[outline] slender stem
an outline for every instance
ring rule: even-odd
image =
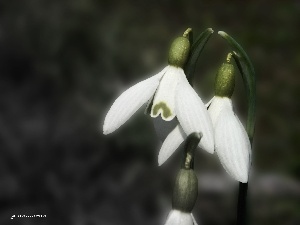
[[[188,37],[191,32],[192,32],[192,28],[188,28],[183,34],[183,37]]]
[[[226,60],[228,64],[229,63],[230,63],[232,57],[232,53],[228,53]]]
[[[188,80],[192,87],[193,85],[193,81],[195,69],[196,65],[200,55],[202,52],[206,44],[213,33],[213,30],[210,28],[208,28],[200,34],[194,41],[193,39],[193,35],[192,31],[189,31],[189,39],[191,43],[191,49],[189,59],[186,64],[184,68],[185,73]]]
[[[247,207],[246,209],[247,203],[247,199],[248,183],[243,183],[239,182],[239,192],[238,196],[237,211],[237,219],[236,224],[247,224],[247,219],[246,221],[247,215]]]
[[[202,137],[202,133],[201,133],[193,132],[195,133],[191,133],[186,139],[184,146],[184,152],[182,164],[181,168],[184,169],[193,169],[194,167],[194,153]]]

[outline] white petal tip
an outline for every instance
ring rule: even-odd
[[[226,172],[230,175],[230,177],[239,182],[243,183],[247,183],[249,178],[249,169],[248,169],[244,167],[234,168],[228,169],[228,166],[227,169],[225,167]],[[225,165],[223,164],[223,166],[227,166]]]
[[[168,160],[168,159],[175,151],[184,140],[186,136],[184,136],[184,132],[180,126],[178,124],[169,134],[163,143],[159,152],[158,159],[158,164],[161,165],[166,161]]]
[[[214,154],[214,149],[208,149],[207,152],[211,154]]]
[[[198,146],[202,149],[211,154],[214,154],[215,150],[214,148],[214,144],[213,143],[208,146],[207,145],[205,146],[204,147],[202,143],[201,143],[201,139]]]
[[[160,154],[159,153],[158,160],[158,166],[161,166],[168,158],[169,157],[163,156]]]
[[[109,130],[105,124],[103,127],[103,134],[106,135],[112,132],[110,129]]]
[[[206,151],[211,154],[214,154],[215,150],[214,147],[214,143],[212,143],[210,147],[208,147]]]
[[[248,174],[246,174],[243,176],[237,177],[236,180],[242,183],[247,183],[248,181]]]
[[[244,183],[248,183],[248,180],[242,180],[239,182]]]
[[[158,155],[158,166],[161,166],[162,164],[160,157]]]

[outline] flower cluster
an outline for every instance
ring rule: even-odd
[[[189,82],[183,69],[190,55],[190,44],[187,31],[183,36],[175,39],[171,46],[168,61],[168,65],[157,74],[133,86],[121,94],[115,101],[108,112],[105,119],[103,127],[103,133],[108,134],[113,132],[126,122],[141,106],[148,102],[149,115],[153,118],[160,118],[167,123],[176,122],[175,128],[169,131],[169,134],[165,137],[158,156],[158,164],[162,165],[186,139],[191,135],[200,133],[203,135],[194,148],[198,147],[210,153],[216,152],[222,165],[228,174],[234,179],[240,182],[244,183],[248,182],[251,154],[251,147],[249,139],[244,127],[234,112],[231,97],[234,90],[235,82],[234,67],[230,62],[231,54],[228,55],[227,62],[222,64],[217,73],[215,84],[215,96],[205,105],[199,96],[192,87]],[[177,224],[185,224],[189,225],[197,224],[191,212],[197,195],[197,179],[195,174],[191,167],[180,170],[174,189],[173,204],[173,209],[170,213],[167,220],[166,225]],[[186,155],[187,159],[191,155]]]
[[[210,153],[216,152],[225,170],[236,180],[246,183],[248,179],[250,160],[250,143],[245,130],[243,126],[233,111],[232,103],[230,99],[234,88],[234,74],[232,64],[228,63],[221,66],[216,78],[215,97],[205,106],[198,95],[190,85],[182,68],[188,54],[189,48],[189,40],[185,37],[178,37],[172,44],[169,56],[169,65],[157,74],[133,86],[124,92],[114,102],[106,116],[103,128],[103,133],[108,134],[116,130],[122,125],[145,103],[151,101],[152,104],[150,116],[155,117],[161,116],[164,121],[178,120],[178,124],[169,134],[162,144],[158,158],[159,165],[163,164],[173,153],[191,132],[203,132],[203,137],[198,146]]]

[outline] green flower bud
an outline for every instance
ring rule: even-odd
[[[169,65],[171,65],[177,67],[183,68],[188,58],[190,50],[190,43],[188,37],[188,31],[189,33],[191,29],[190,28],[184,33],[183,37],[179,37],[175,39],[171,45],[169,53],[168,61]]]
[[[222,64],[220,68],[217,73],[215,83],[215,95],[218,96],[223,97],[227,97],[231,98],[232,95],[234,90],[235,83],[234,66],[230,63],[231,53],[229,53],[227,58],[227,62]]]
[[[198,181],[195,172],[191,169],[180,169],[180,170],[176,178],[175,186],[173,192],[173,196],[172,207],[183,212],[191,212],[195,204],[198,194]]]

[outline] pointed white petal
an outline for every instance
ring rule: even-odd
[[[182,212],[178,210],[171,210],[171,212],[169,214],[166,222],[165,225],[193,225],[193,220],[191,214],[189,213]]]
[[[127,121],[145,102],[149,100],[154,93],[159,84],[161,78],[165,72],[168,67],[167,67],[157,74],[133,86],[121,94],[115,101],[108,112],[105,119],[103,129],[103,134],[107,134],[111,133],[117,129]]]
[[[178,84],[178,88],[176,96],[176,113],[180,124],[187,135],[191,134],[193,132],[202,132],[203,136],[198,146],[209,152],[212,153],[214,152],[214,143],[213,128],[211,120],[205,106],[200,98],[194,90],[189,84],[184,73],[183,73],[180,80]]]
[[[215,97],[212,97],[209,102],[206,103],[205,106],[207,109],[211,104],[212,102]]]
[[[186,136],[180,125],[177,125],[173,130],[167,137],[163,143],[159,153],[158,160],[158,162],[159,166],[163,164],[175,151],[184,140],[185,140]]]
[[[173,129],[179,124],[177,118],[175,118],[171,121],[166,121],[164,120],[160,117],[155,117],[157,118],[153,118],[153,124],[157,135],[159,139],[163,142]]]
[[[193,225],[198,225],[192,213],[191,212],[191,216],[193,221]]]
[[[230,104],[231,100],[229,98],[225,97],[223,97],[215,96],[212,100],[212,101],[208,110],[210,117],[212,121],[213,126],[215,129],[216,122],[219,116],[221,111],[223,108],[225,104]]]
[[[215,143],[216,151],[223,166],[227,173],[231,175],[236,180],[244,183],[248,182],[249,169],[250,165],[250,154],[251,148],[249,139],[245,130],[238,118],[233,112],[232,107],[231,101],[226,101],[222,108],[216,124],[215,131]]]
[[[170,65],[168,69],[166,72],[163,77],[155,94],[151,111],[151,117],[157,117],[160,113],[163,120],[167,121],[171,121],[175,116],[175,96],[178,82],[182,69],[171,66]]]

